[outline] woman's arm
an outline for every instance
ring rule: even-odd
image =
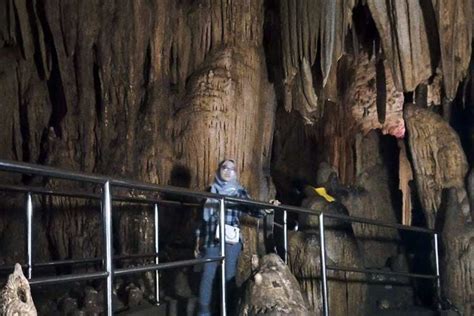
[[[242,204],[241,204],[237,207],[241,208],[241,212],[242,212],[254,217],[261,218],[269,214],[273,213],[274,209],[263,209],[259,207],[250,205]],[[246,190],[242,189],[239,193],[239,197],[246,199],[250,199],[250,195],[248,194]],[[273,199],[268,202],[276,206],[281,205],[281,202],[275,199],[274,201]]]

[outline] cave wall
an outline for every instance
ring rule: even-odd
[[[205,190],[213,178],[218,162],[226,157],[237,159],[242,182],[255,198],[265,198],[273,190],[269,172],[275,105],[274,91],[268,81],[262,41],[264,14],[263,1],[153,1],[149,2],[109,1],[99,3],[92,1],[5,1],[0,2],[4,16],[0,23],[0,96],[0,109],[6,115],[0,138],[0,158],[51,165],[65,169],[128,177],[154,183],[180,185]],[[66,198],[55,198],[51,200],[41,199],[35,205],[37,220],[48,227],[47,239],[57,258],[71,258],[83,252],[85,256],[96,255],[101,249],[99,234],[100,216],[96,207],[82,200]],[[153,230],[150,209],[116,204],[117,232],[124,244],[118,247],[124,253],[151,250]],[[11,177],[6,181],[31,183],[64,189],[90,189],[70,182]],[[164,218],[173,221],[175,209],[163,210]],[[2,208],[4,222],[11,223],[12,212]],[[141,214],[140,230],[124,229],[137,223],[137,214]],[[2,250],[2,255],[11,260],[20,260],[22,250],[14,259]],[[144,245],[137,247],[137,240],[144,240]],[[22,200],[15,208],[21,210]],[[13,230],[22,230],[21,224]]]
[[[246,156],[245,147],[252,148],[267,158],[272,134],[273,91],[267,81],[262,42],[263,2],[250,1],[245,4],[222,1],[179,2],[171,1],[143,2],[106,2],[99,4],[92,2],[33,1],[29,2],[2,1],[4,12],[9,13],[8,18],[2,19],[2,87],[2,109],[9,121],[2,131],[2,158],[43,163],[70,169],[133,177],[152,182],[167,183],[173,166],[177,161],[188,165],[198,173],[193,175],[191,186],[201,188],[209,183],[219,159],[227,155],[238,157],[246,183],[257,182],[246,174],[259,174],[258,169],[269,159]],[[231,140],[215,142],[224,148],[218,153],[211,149],[198,155],[186,144],[186,136],[181,134],[187,126],[195,132],[203,130],[210,138],[220,131]],[[235,113],[247,113],[257,121],[268,122],[242,136],[235,132]],[[220,118],[219,111],[229,112],[227,126],[192,126],[188,118],[205,122],[209,118],[195,113],[193,106]],[[201,154],[210,165],[202,166],[198,162]],[[241,138],[250,143],[239,143]]]

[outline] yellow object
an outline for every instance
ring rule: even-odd
[[[328,194],[325,188],[323,187],[319,187],[314,189],[316,193],[324,198],[325,198],[326,201],[330,202],[334,202],[335,200],[335,198]]]

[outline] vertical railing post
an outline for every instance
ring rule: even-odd
[[[103,190],[103,194],[102,201],[103,209],[102,216],[103,214],[104,252],[104,265],[105,269],[108,274],[106,280],[105,294],[106,314],[108,316],[113,316],[113,304],[112,300],[113,294],[113,278],[112,243],[112,201],[110,189],[110,184],[108,180],[104,185]]]
[[[323,316],[329,316],[328,291],[327,278],[326,257],[324,229],[324,214],[320,212],[319,218],[319,222],[320,244],[320,254],[322,282],[322,288],[323,310]]]
[[[158,204],[154,203],[154,232],[155,254],[155,264],[159,264],[159,213]],[[156,305],[160,305],[160,295],[159,290],[160,292],[159,283],[159,271],[155,269],[155,287]]]
[[[438,307],[440,302],[441,296],[441,292],[440,273],[439,254],[439,251],[438,234],[434,233],[433,237],[434,241],[435,260],[436,278],[436,292],[438,303]]]
[[[283,212],[283,228],[284,246],[284,258],[285,264],[288,264],[288,238],[287,219],[287,212],[285,209]]]
[[[26,205],[26,209],[27,225],[26,229],[27,233],[27,240],[26,245],[27,243],[27,256],[28,274],[27,276],[29,280],[30,279],[32,278],[32,270],[33,272],[32,261],[33,252],[32,245],[32,227],[33,211],[32,196],[31,191],[27,193]]]
[[[226,266],[225,235],[225,199],[221,197],[219,204],[220,204],[219,221],[220,250],[220,254],[223,259],[221,261],[221,316],[226,316]]]

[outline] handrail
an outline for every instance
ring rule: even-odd
[[[212,262],[221,261],[225,258],[220,256],[218,257],[197,259],[183,260],[171,262],[152,264],[141,266],[131,268],[121,269],[117,269],[113,272],[115,276],[119,276],[137,273],[140,273],[157,270],[167,269],[179,267],[191,266],[199,264],[203,264]]]
[[[38,194],[50,196],[61,196],[66,197],[87,199],[96,200],[102,200],[101,194],[98,194],[86,192],[75,192],[60,190],[56,190],[48,189],[43,187],[27,186],[23,186],[0,184],[0,191],[5,191],[27,193]],[[177,201],[162,199],[152,199],[144,197],[139,197],[119,195],[113,195],[112,197],[113,201],[133,203],[142,204],[148,204],[171,205],[191,207],[199,207],[203,204]]]
[[[50,277],[35,278],[29,280],[30,285],[45,285],[61,283],[70,282],[84,281],[108,277],[110,275],[104,271],[99,272],[95,272],[79,274],[67,275],[54,276]]]
[[[155,271],[156,284],[155,289],[158,305],[159,299],[158,270],[164,269],[219,261],[221,266],[221,315],[226,316],[225,262],[226,258],[224,241],[220,240],[220,256],[214,258],[196,259],[159,263],[158,258],[158,205],[200,206],[200,204],[166,200],[153,198],[113,195],[110,189],[117,187],[156,192],[167,193],[175,195],[213,199],[219,203],[220,236],[224,236],[224,215],[227,203],[245,205],[257,208],[270,209],[283,211],[283,223],[285,250],[285,262],[287,262],[287,211],[318,216],[319,222],[321,268],[323,291],[323,309],[324,315],[329,315],[327,280],[327,270],[334,270],[361,273],[371,273],[420,278],[436,279],[438,294],[440,289],[439,262],[438,253],[438,235],[434,230],[418,227],[407,226],[394,223],[388,223],[377,220],[338,214],[333,214],[305,208],[286,205],[274,205],[266,202],[226,196],[177,187],[152,184],[137,181],[83,173],[63,170],[47,166],[43,166],[20,162],[0,160],[0,171],[13,172],[97,184],[102,185],[102,194],[83,192],[72,192],[53,190],[37,187],[6,185],[0,185],[0,190],[13,191],[26,193],[27,199],[27,256],[28,278],[33,285],[85,280],[100,278],[106,278],[106,315],[112,315],[112,295],[113,277],[127,274],[151,271]],[[337,219],[348,222],[380,226],[388,228],[433,234],[436,260],[436,275],[430,275],[396,272],[391,272],[330,265],[326,264],[324,217]],[[33,210],[32,194],[55,195],[100,200],[102,209],[104,254],[102,258],[67,260],[37,264],[32,263],[32,246],[31,242]],[[155,229],[155,263],[139,267],[115,269],[112,261],[119,258],[112,256],[112,226],[111,222],[113,201],[150,204],[154,205]],[[42,278],[32,278],[32,271],[33,267],[92,262],[101,261],[104,269],[98,272],[57,276]],[[145,257],[145,255],[132,255],[132,257]]]
[[[333,218],[349,222],[354,222],[367,224],[381,226],[389,228],[400,229],[409,231],[413,231],[431,234],[437,233],[434,230],[426,228],[409,226],[393,223],[388,223],[378,220],[353,216],[329,213],[324,212],[325,217]],[[296,212],[299,213],[304,213],[317,216],[323,212],[315,210],[292,206],[286,205],[282,205],[276,206],[272,204],[266,202],[251,200],[246,200],[241,198],[231,197],[225,197],[226,201],[233,202],[255,206],[258,206],[262,208],[273,209],[277,209]]]
[[[346,267],[330,265],[325,266],[329,270],[349,272],[368,274],[375,274],[386,275],[417,278],[432,279],[437,279],[436,275],[421,274],[411,273],[400,272],[371,269],[362,269],[350,267]]]
[[[306,208],[287,205],[281,205],[277,206],[266,202],[254,200],[250,200],[222,195],[208,192],[198,191],[171,186],[164,186],[152,184],[131,180],[86,174],[75,172],[71,172],[51,167],[34,165],[28,163],[0,160],[0,171],[11,171],[21,173],[26,173],[52,177],[76,181],[83,181],[95,183],[104,183],[108,181],[111,185],[136,189],[147,191],[155,191],[174,194],[204,198],[222,199],[223,198],[227,201],[268,209],[275,209],[284,210],[318,216],[322,212]],[[426,228],[409,226],[393,223],[387,223],[379,220],[338,214],[324,213],[325,217],[339,219],[344,221],[362,223],[396,229],[400,229],[410,231],[415,231],[424,233],[435,234],[434,230]],[[149,203],[157,203],[162,202],[165,200],[150,200]],[[128,201],[128,197],[122,197],[124,201]],[[137,198],[137,201],[146,201],[146,199],[141,200]]]
[[[80,265],[95,264],[103,261],[103,259],[99,257],[92,257],[88,258],[68,259],[47,262],[43,262],[32,264],[32,268],[43,268],[60,266],[67,265]],[[122,255],[114,256],[113,259],[115,261],[126,261],[143,259],[150,258],[156,258],[156,252],[151,254],[140,254]],[[11,270],[14,268],[14,265],[5,265],[0,267],[0,271]],[[28,268],[28,263],[21,266],[24,268]]]
[[[202,192],[180,187],[164,186],[146,183],[138,181],[91,174],[72,171],[66,171],[62,169],[46,166],[0,159],[0,171],[4,171],[41,176],[52,177],[60,179],[75,181],[79,181],[104,185],[107,181],[111,186],[118,187],[124,187],[147,191],[156,191],[194,197],[207,198],[223,198],[220,195],[207,192]]]

